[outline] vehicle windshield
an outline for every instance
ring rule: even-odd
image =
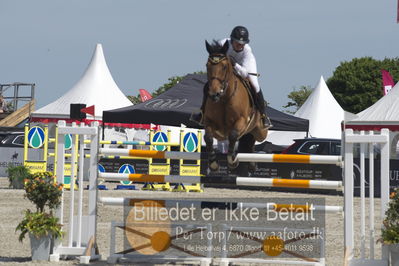
[[[0,142],[1,142],[5,139],[7,135],[2,135],[1,133],[0,138]]]
[[[323,154],[327,155],[328,153],[328,149],[329,143],[327,142],[305,142],[299,150],[299,152],[303,153],[312,154],[316,154],[323,155]]]

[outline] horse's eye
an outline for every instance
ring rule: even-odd
[[[227,65],[224,65],[223,68],[223,70],[226,70],[227,69]]]

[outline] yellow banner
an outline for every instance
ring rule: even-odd
[[[47,171],[47,166],[46,162],[31,162],[25,161],[24,163],[25,167],[26,167],[30,169],[30,173],[33,174],[39,172],[43,172]]]
[[[170,165],[168,164],[164,165],[154,164],[150,164],[149,167],[149,174],[152,175],[169,175],[170,173]]]
[[[200,176],[200,165],[187,165],[181,164],[180,167],[180,175],[183,176]]]
[[[69,176],[70,178],[71,174],[71,164],[64,164],[64,176]]]

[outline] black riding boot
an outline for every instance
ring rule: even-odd
[[[265,102],[262,91],[261,89],[257,94],[256,92],[256,97],[255,104],[260,113],[262,117],[262,121],[266,128],[271,126],[270,121],[265,112],[265,106],[266,108]]]
[[[203,125],[203,115],[206,102],[208,93],[208,82],[204,85],[203,90],[203,94],[202,103],[200,108],[200,112],[196,113],[192,113],[190,120],[191,120],[198,123],[199,125]]]

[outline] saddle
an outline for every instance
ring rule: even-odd
[[[257,110],[259,109],[257,101],[257,97],[256,92],[248,78],[244,78],[239,75],[235,70],[233,70],[235,75],[241,80],[245,87],[249,97],[251,106],[252,106],[252,113],[250,116],[250,120],[252,121]],[[266,119],[264,120],[269,122],[268,123],[270,126],[271,124],[269,117],[266,116],[261,119]],[[263,115],[262,111],[261,113],[261,117]]]
[[[234,74],[240,79],[247,91],[250,101],[251,106],[254,107],[255,107],[255,104],[256,94],[255,90],[251,84],[248,78],[245,78],[241,77],[234,69]]]

